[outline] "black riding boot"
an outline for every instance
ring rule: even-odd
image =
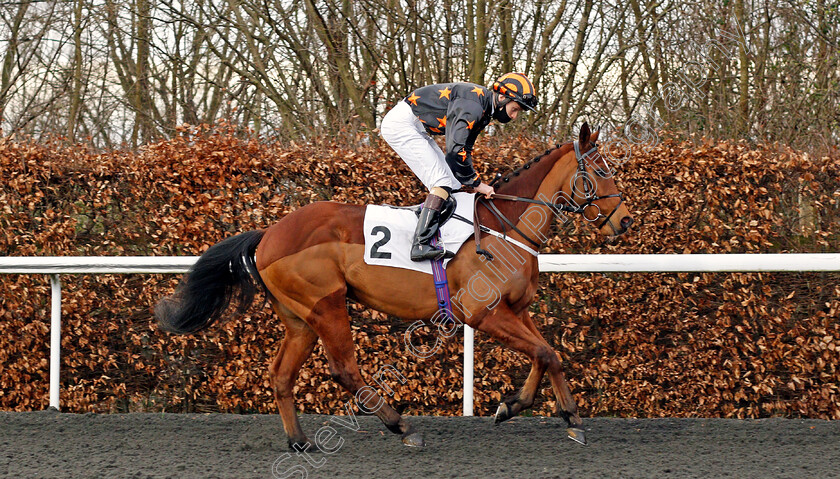
[[[452,258],[456,253],[429,245],[438,230],[441,213],[441,209],[445,201],[437,195],[429,194],[422,208],[415,232],[410,256],[412,261],[420,261],[441,258]]]

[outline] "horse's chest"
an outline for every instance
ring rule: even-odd
[[[518,311],[528,307],[535,299],[537,288],[536,284],[523,279],[522,281],[512,287],[509,293],[508,301],[514,311]]]
[[[507,289],[507,300],[512,309],[517,312],[528,307],[534,301],[538,287],[538,277],[532,272],[532,265],[528,264],[511,276],[506,283]]]

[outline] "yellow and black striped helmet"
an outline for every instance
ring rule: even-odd
[[[538,102],[533,84],[524,74],[520,73],[511,72],[500,77],[492,86],[492,90],[508,97],[512,99],[527,109],[533,111]]]

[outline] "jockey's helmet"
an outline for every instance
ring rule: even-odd
[[[505,96],[520,104],[523,108],[533,111],[538,102],[533,84],[524,74],[512,72],[502,75],[492,86],[492,90]]]

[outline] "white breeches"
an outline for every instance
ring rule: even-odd
[[[454,176],[446,163],[444,154],[434,140],[425,130],[421,122],[413,113],[410,106],[404,101],[400,101],[397,105],[386,114],[381,123],[380,133],[387,143],[392,147],[429,191],[434,187],[448,187],[454,190],[460,189],[462,185]]]

